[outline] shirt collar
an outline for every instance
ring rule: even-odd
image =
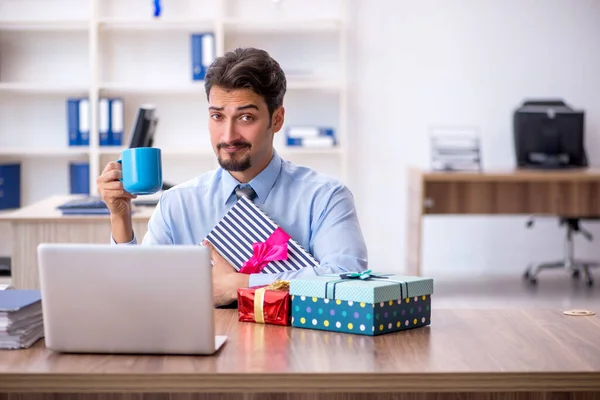
[[[282,160],[274,148],[273,151],[273,157],[267,166],[254,178],[248,183],[254,190],[258,196],[254,200],[255,203],[260,204],[264,203],[280,173],[282,166]],[[235,197],[234,189],[241,183],[231,175],[228,171],[221,169],[222,181],[222,186],[224,202],[227,203],[233,194]]]

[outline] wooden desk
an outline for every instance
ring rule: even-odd
[[[24,399],[30,394],[41,394],[34,399],[50,399],[50,393],[85,393],[89,399],[110,398],[115,400],[123,397],[141,399],[191,398],[189,393],[205,393],[197,399],[213,398],[209,394],[221,393],[216,399],[255,399],[260,394],[270,394],[269,399],[287,398],[296,399],[349,398],[421,399],[436,392],[436,399],[529,399],[560,398],[553,393],[563,392],[561,399],[577,391],[579,399],[598,398],[600,392],[600,317],[565,317],[561,311],[479,310],[433,310],[432,326],[374,337],[238,322],[236,310],[216,310],[216,332],[230,337],[224,347],[214,356],[63,355],[49,352],[40,340],[32,349],[0,352],[0,394],[3,400]],[[290,398],[281,393],[296,393]]]
[[[568,217],[589,217],[600,216],[600,170],[589,169],[564,171],[518,170],[503,172],[427,172],[410,168],[408,179],[407,249],[407,274],[421,276],[422,232],[422,218],[427,215],[474,215],[478,214],[487,215],[552,215]]]
[[[76,196],[55,196],[27,207],[12,212],[0,214],[0,221],[10,222],[13,236],[11,270],[13,287],[23,289],[39,289],[39,285],[37,261],[37,246],[41,243],[69,242],[74,243],[110,243],[110,223],[108,215],[73,215],[63,216],[56,207],[72,199],[83,197],[75,195]],[[133,215],[133,226],[137,237],[140,243],[147,230],[148,221],[153,211],[154,207],[139,207]]]

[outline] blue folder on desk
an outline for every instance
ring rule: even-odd
[[[108,215],[110,212],[104,201],[100,197],[90,196],[91,197],[80,198],[71,200],[57,207],[63,215]],[[135,213],[132,209],[132,214]]]
[[[36,290],[9,289],[7,290],[0,290],[0,349],[20,349],[29,347],[44,335],[43,314],[41,296],[41,290]]]
[[[62,215],[109,215],[110,213],[108,209],[96,209],[92,208],[84,209],[86,208],[81,208],[79,209],[69,209],[61,210]]]
[[[5,315],[19,311],[33,305],[41,300],[41,292],[38,290],[20,290],[12,289],[10,290],[4,290],[0,292],[0,315]]]
[[[101,198],[97,197],[88,197],[84,198],[71,200],[63,204],[58,206],[57,209],[61,211],[63,215],[88,215],[105,214],[109,214],[109,210],[105,203]]]

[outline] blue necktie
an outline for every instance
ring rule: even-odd
[[[235,189],[235,193],[238,200],[242,197],[245,197],[252,201],[256,198],[257,194],[256,193],[252,188],[251,186],[247,185],[238,185]]]

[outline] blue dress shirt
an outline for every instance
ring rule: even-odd
[[[367,250],[357,216],[353,198],[349,189],[336,180],[308,168],[296,165],[282,159],[274,149],[274,155],[268,166],[249,182],[257,195],[253,202],[320,262],[318,268],[306,267],[300,270],[273,274],[250,274],[249,286],[265,285],[277,279],[289,279],[310,275],[364,271],[367,267]],[[199,245],[237,200],[234,190],[240,183],[226,170],[219,168],[176,186],[164,192],[148,223],[148,230],[141,245],[159,245],[170,244]],[[136,235],[130,244],[136,244]]]

